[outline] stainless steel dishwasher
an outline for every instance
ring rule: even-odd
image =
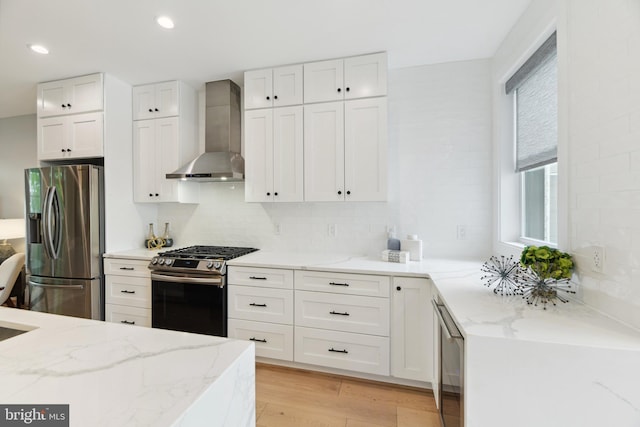
[[[439,400],[438,404],[441,422],[444,427],[464,427],[464,421],[464,338],[445,305],[439,300],[432,300],[435,312],[439,320],[438,335],[439,363]]]

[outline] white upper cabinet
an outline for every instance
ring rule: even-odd
[[[290,107],[271,109],[252,110],[245,113],[245,171],[246,175],[245,192],[245,202],[290,202],[303,201],[303,111],[302,106]]]
[[[197,184],[166,178],[166,174],[173,172],[198,155],[198,142],[196,138],[196,119],[197,103],[195,91],[184,83],[177,81],[135,86],[132,91],[133,103],[133,165],[134,201],[140,203],[174,202],[183,203],[198,203],[198,188]],[[150,114],[152,118],[140,119]]]
[[[133,120],[142,120],[156,118],[170,117],[179,115],[179,83],[175,81],[138,86],[133,88]]]
[[[304,64],[304,103],[324,102],[379,96],[385,96],[387,92],[387,60],[386,53],[372,54],[342,59],[316,62]]]
[[[305,201],[385,201],[387,197],[387,108],[386,97],[339,102],[313,104],[304,106],[305,116],[304,130],[305,158],[304,165]]]
[[[58,160],[103,157],[103,112],[90,113],[51,117],[37,120],[38,130],[38,160]]]
[[[305,146],[304,159],[305,201],[343,201],[345,195],[344,182],[344,102],[339,102],[304,105],[304,142]]]
[[[388,162],[387,133],[387,98],[371,98],[369,99],[361,99],[345,102],[345,145],[344,162],[345,174],[344,178],[345,200],[354,201],[387,201],[387,166]]]
[[[245,72],[244,93],[244,109],[255,109],[287,106],[303,104],[303,70],[302,65],[293,65]]]
[[[37,114],[39,118],[61,115],[84,113],[103,110],[103,73],[95,74],[51,82],[42,83],[38,85],[37,110]]]

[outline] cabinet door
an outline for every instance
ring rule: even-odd
[[[179,113],[179,87],[177,81],[172,81],[170,82],[160,83],[155,85],[155,102],[154,109],[155,117],[160,118],[177,116]]]
[[[386,98],[372,98],[345,102],[345,154],[344,158],[346,201],[387,201],[387,163],[388,159],[387,146],[387,111]]]
[[[245,187],[245,201],[250,202],[265,202],[273,200],[273,109],[260,109],[260,110],[245,111],[245,172],[246,176]]]
[[[156,126],[156,143],[158,167],[156,170],[156,187],[159,191],[159,201],[166,202],[179,202],[179,189],[178,191],[179,180],[171,179],[166,179],[166,174],[173,172],[181,166],[180,161],[180,151],[178,143],[179,137],[179,126],[177,117],[174,117],[155,120]]]
[[[132,91],[133,109],[133,120],[143,120],[150,119],[155,117],[154,111],[155,103],[155,85],[152,84],[148,85],[133,87]]]
[[[273,200],[279,202],[300,202],[304,200],[304,177],[303,166],[304,162],[303,143],[303,106],[273,109],[273,187],[274,195]]]
[[[56,81],[39,84],[38,87],[37,110],[38,117],[47,117],[56,115],[67,114],[66,100],[64,93],[64,81]]]
[[[304,105],[304,184],[306,201],[339,201],[344,200],[344,111],[343,102],[336,102],[308,105]]]
[[[343,60],[331,60],[304,64],[304,102],[309,103],[342,100],[343,98],[344,83],[343,76]]]
[[[431,284],[427,279],[394,277],[393,282],[391,327],[391,375],[396,377],[419,381],[432,381],[433,367],[433,309],[431,305]]]
[[[374,54],[348,58],[344,60],[344,92],[345,99],[349,99],[378,96],[382,96],[387,94],[387,57],[385,53]]]
[[[73,115],[67,116],[69,129],[67,145],[67,153],[69,158],[81,158],[102,157],[104,152],[103,147],[103,112],[90,113]]]
[[[276,107],[302,104],[303,100],[303,65],[295,65],[293,66],[283,67],[277,68],[273,70],[273,106]]]
[[[245,81],[244,82],[244,109],[267,108],[273,106],[272,99],[273,95],[272,91],[273,87],[273,80],[272,69],[266,69],[262,70],[248,71],[244,74]]]
[[[64,157],[63,149],[66,150],[66,144],[68,129],[67,123],[64,117],[51,117],[53,118],[38,119],[38,134],[37,138],[38,142],[38,160],[42,160],[59,159]]]
[[[157,202],[160,195],[156,186],[156,157],[157,155],[155,143],[155,120],[142,120],[133,123],[133,167],[134,189],[134,202]]]
[[[67,113],[80,113],[103,110],[103,74],[95,74],[79,77],[67,80],[67,85],[65,89],[67,100],[66,102],[72,105],[67,107]]]

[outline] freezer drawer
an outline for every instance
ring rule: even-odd
[[[49,313],[99,320],[103,319],[101,291],[102,286],[101,279],[86,280],[78,279],[61,279],[43,278],[29,275],[28,280],[31,310]]]

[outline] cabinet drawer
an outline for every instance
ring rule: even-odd
[[[264,268],[242,267],[231,266],[228,271],[228,283],[235,285],[242,285],[288,289],[293,289],[293,270]]]
[[[328,331],[299,327],[295,327],[295,349],[294,358],[296,362],[312,364],[335,368],[381,375],[389,376],[389,338],[341,332]]]
[[[295,325],[348,332],[361,333],[383,336],[389,336],[389,300],[384,298],[367,297],[351,295],[338,295],[326,293],[300,291],[296,291],[295,300]]]
[[[105,303],[117,304],[135,307],[146,308],[151,308],[151,280],[143,277],[118,276],[108,275],[105,278]]]
[[[148,269],[149,261],[128,259],[104,258],[104,275],[118,275],[142,277],[150,278],[150,270]]]
[[[130,325],[134,325],[146,327],[151,327],[151,308],[143,308],[124,306],[112,304],[105,304],[105,320],[108,322],[118,323]]]
[[[233,338],[251,341],[255,343],[256,356],[291,361],[293,360],[293,326],[289,325],[282,325],[256,322],[243,320],[229,319],[228,324],[228,337]]]
[[[228,290],[228,316],[231,318],[252,320],[275,323],[291,324],[293,320],[293,290],[243,286],[229,285]]]
[[[390,291],[390,277],[382,276],[341,273],[309,271],[295,271],[295,288],[301,290],[315,291],[368,296],[385,297],[389,297]]]

